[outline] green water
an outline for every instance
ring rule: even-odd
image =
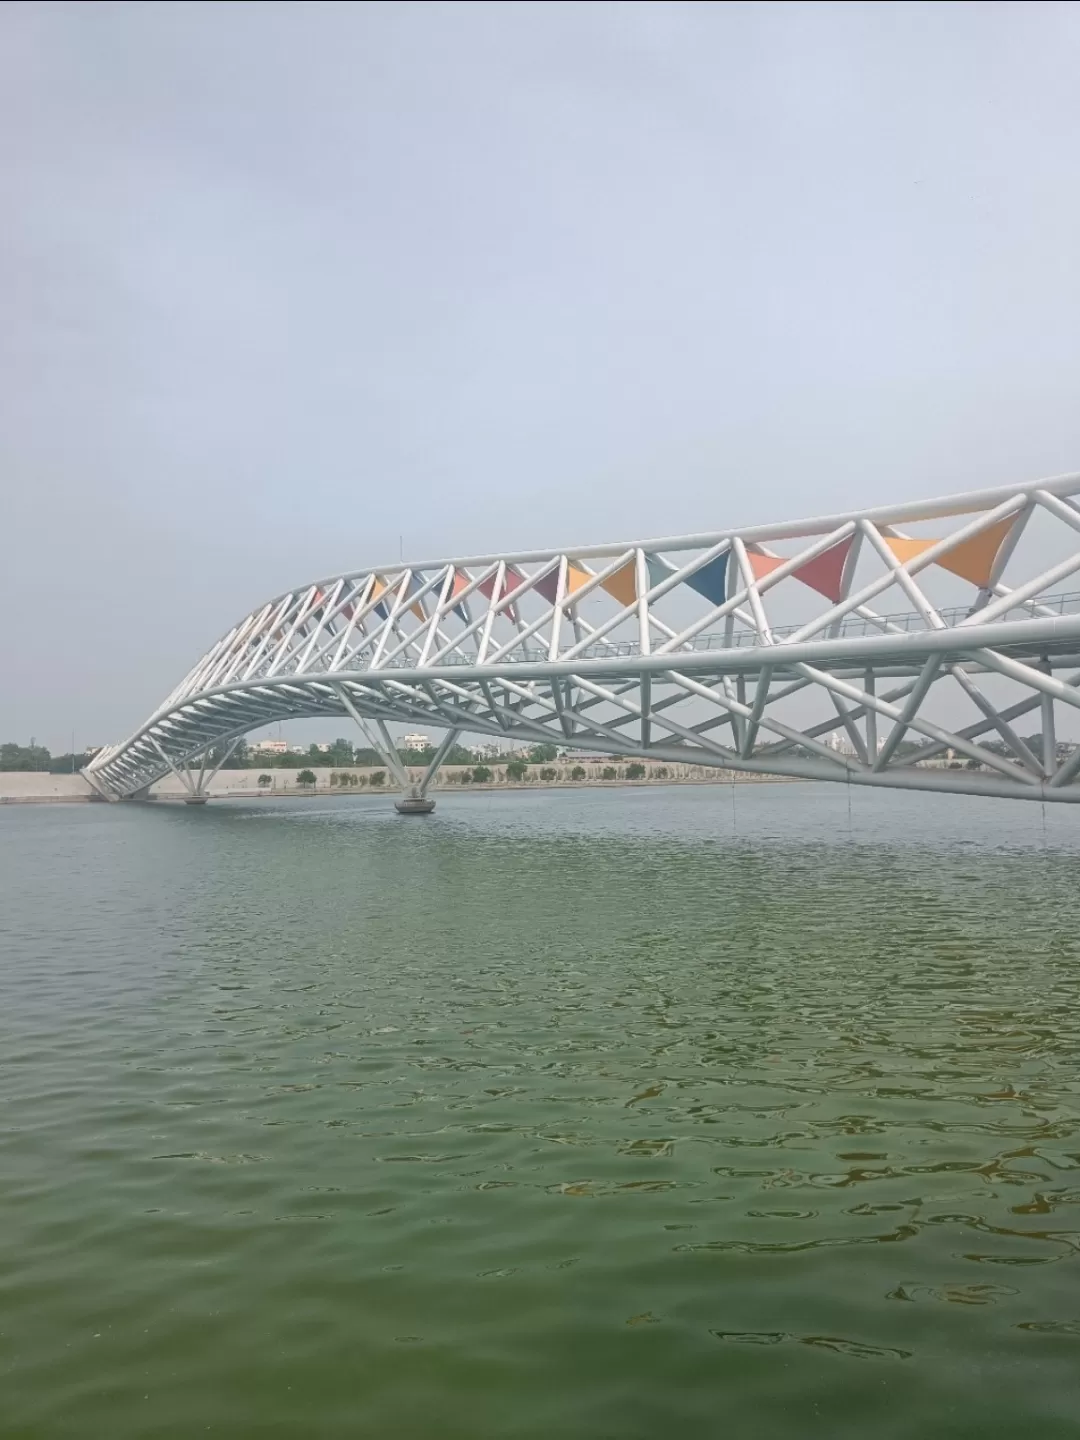
[[[854,793],[824,787],[772,785],[723,789],[452,796],[431,820],[399,820],[383,798],[184,807],[8,807],[0,811],[0,1436],[7,1437],[604,1437],[737,1437],[1076,1436],[1080,1427],[1080,814],[1003,802]]]

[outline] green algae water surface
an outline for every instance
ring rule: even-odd
[[[0,811],[0,1434],[4,1437],[516,1437],[754,1437],[1071,1437],[1080,1430],[1080,813],[1018,804],[780,785],[444,796],[431,820],[399,820],[386,797],[183,806],[6,807]]]

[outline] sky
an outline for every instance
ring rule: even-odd
[[[57,752],[130,734],[220,634],[262,599],[319,574],[405,559],[651,537],[882,504],[1080,469],[1080,197],[1076,160],[1080,123],[1080,8],[1055,4],[249,3],[80,3],[0,7],[0,605],[0,740],[36,738]]]

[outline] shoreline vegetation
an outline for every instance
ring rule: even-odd
[[[476,750],[453,745],[428,788],[431,795],[465,789],[498,790],[694,784],[789,783],[794,777],[727,769],[698,763],[662,761],[634,755],[618,757],[562,749],[545,742],[524,750],[492,754],[489,745]],[[380,755],[339,738],[330,744],[270,753],[243,741],[223,760],[221,747],[211,751],[209,766],[222,762],[206,791],[212,799],[352,794],[370,792],[400,793],[389,769]],[[0,744],[0,804],[98,801],[101,797],[79,772],[95,752],[52,757],[47,748],[31,745]],[[420,784],[436,752],[432,746],[398,752],[412,784]],[[187,793],[178,777],[170,774],[155,782],[149,798],[168,801],[182,798]],[[919,745],[902,742],[898,751],[917,761]]]
[[[790,783],[792,777],[724,770],[713,767],[688,764],[571,762],[567,761],[543,766],[525,765],[523,774],[505,764],[445,767],[428,788],[431,796],[471,791],[500,792],[601,788],[663,787],[673,785],[730,785],[734,783]],[[384,766],[331,770],[325,767],[282,772],[248,771],[241,776],[235,771],[220,771],[209,788],[209,798],[239,800],[381,794],[390,799],[401,793]],[[102,799],[80,775],[23,772],[16,775],[0,773],[0,805],[95,802]],[[149,798],[153,802],[182,802],[187,792],[173,775],[156,783]],[[425,770],[409,766],[410,781],[419,782]]]
[[[523,773],[511,764],[486,764],[443,767],[428,788],[429,795],[468,791],[494,791],[668,786],[681,784],[782,783],[792,778],[689,764],[627,762],[576,762],[569,760],[548,765],[524,765]],[[223,785],[210,790],[214,798],[248,798],[310,795],[327,796],[370,793],[398,794],[398,788],[384,767],[362,769],[301,771],[293,778],[272,777],[269,784],[248,781]],[[181,788],[159,789],[160,798],[183,798]],[[408,766],[409,780],[419,783],[424,773],[423,768]]]

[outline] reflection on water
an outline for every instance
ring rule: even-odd
[[[779,785],[448,797],[430,821],[400,821],[379,798],[164,807],[21,808],[0,812],[0,1344],[6,1435],[499,1436],[1010,1436],[1035,1423],[1043,1436],[1074,1435],[1080,1391],[1080,975],[1076,915],[1080,820],[1070,809]]]

